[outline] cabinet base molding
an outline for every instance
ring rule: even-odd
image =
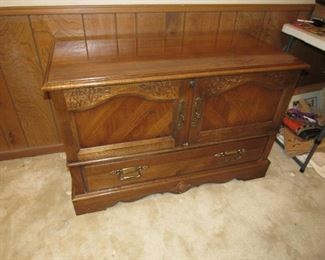
[[[229,167],[203,171],[191,174],[181,175],[174,177],[161,180],[157,180],[134,184],[108,189],[101,191],[72,196],[73,204],[77,215],[103,210],[119,202],[131,202],[151,194],[169,192],[178,194],[185,192],[191,188],[206,183],[220,183],[229,181],[233,179],[243,180],[247,180],[264,177],[268,168],[270,163],[268,159],[262,161],[250,163]]]

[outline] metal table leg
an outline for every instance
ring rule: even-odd
[[[325,126],[323,126],[323,128],[321,132],[318,136],[314,141],[314,144],[305,161],[303,165],[301,166],[300,171],[301,172],[303,173],[305,170],[307,166],[313,155],[317,149],[320,143],[321,143],[325,136]]]
[[[295,38],[292,36],[290,36],[289,39],[288,43],[285,47],[284,45],[283,51],[287,53],[289,53],[290,50],[293,44]]]

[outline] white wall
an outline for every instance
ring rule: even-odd
[[[106,5],[129,4],[314,4],[316,0],[202,0],[153,0],[47,0],[43,1],[37,0],[0,0],[0,7],[13,6],[38,6],[61,5]]]

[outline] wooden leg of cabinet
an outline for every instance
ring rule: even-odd
[[[161,180],[152,181],[123,186],[97,192],[81,194],[73,194],[72,200],[74,205],[75,211],[77,215],[103,210],[119,202],[128,202],[133,201],[151,194],[167,192],[176,193],[182,193],[195,186],[206,183],[220,183],[232,180],[233,179],[244,180],[248,180],[256,178],[264,177],[270,163],[268,160],[266,160],[257,162],[237,165],[237,167],[225,168],[203,171],[192,174],[178,176]]]

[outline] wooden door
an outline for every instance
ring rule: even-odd
[[[186,140],[186,117],[190,117],[190,111],[186,95],[188,91],[184,81],[160,81],[135,84],[79,88],[64,91],[64,96],[66,103],[67,109],[72,115],[80,148],[79,159],[89,159],[101,157],[124,155],[164,149],[171,149],[183,144]]]
[[[199,79],[196,81],[195,92],[192,107],[192,117],[190,135],[190,143],[204,143],[215,142],[232,139],[258,136],[270,134],[275,134],[280,124],[282,116],[288,105],[289,100],[293,92],[297,80],[298,72],[295,71],[291,72],[280,72],[258,73],[225,76]]]

